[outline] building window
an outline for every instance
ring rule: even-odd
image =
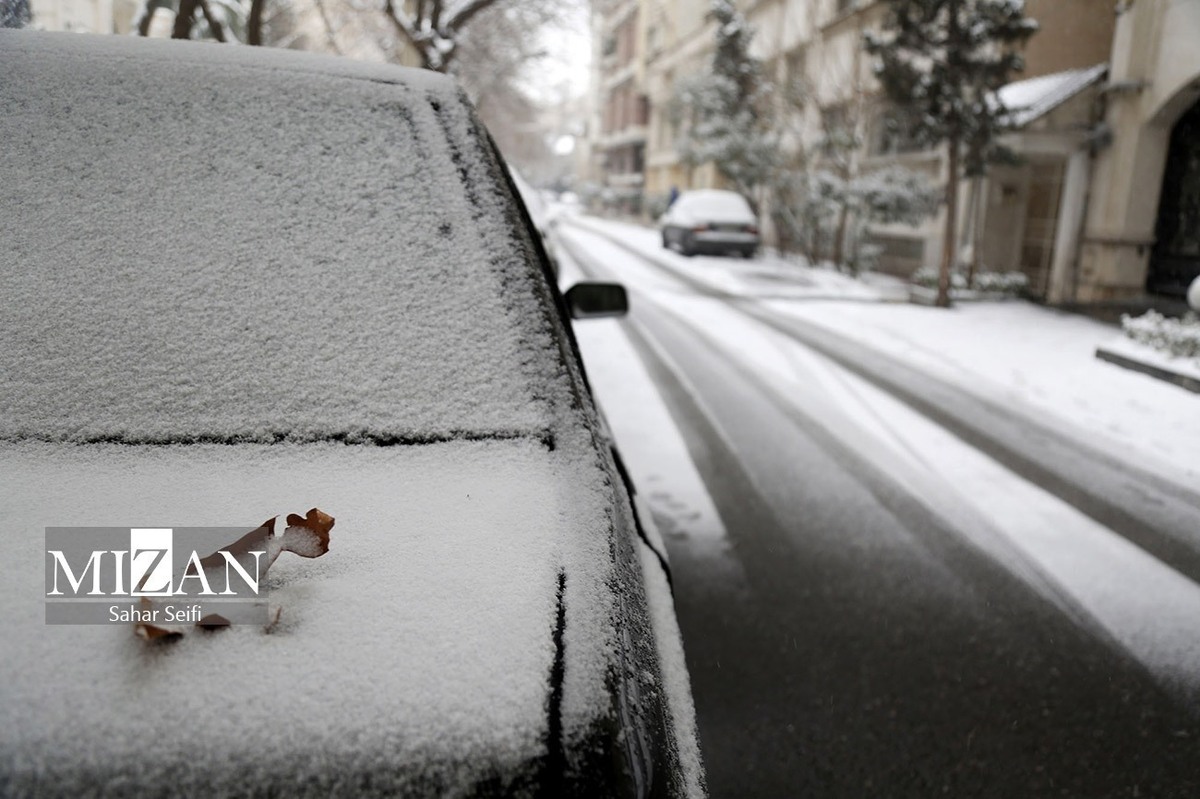
[[[635,125],[645,126],[648,122],[650,113],[650,102],[648,96],[644,95],[640,95],[637,97],[634,121]]]
[[[911,126],[903,113],[891,106],[885,106],[876,109],[872,117],[868,138],[868,153],[873,156],[902,154],[922,151],[927,149],[912,133]]]
[[[636,53],[637,14],[633,13],[619,25],[613,34],[616,40],[617,66],[625,66],[633,60]]]

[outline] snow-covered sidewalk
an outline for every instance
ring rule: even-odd
[[[1045,423],[1070,427],[1084,434],[1092,445],[1123,452],[1129,460],[1188,487],[1200,486],[1200,396],[1168,383],[1096,359],[1096,348],[1122,336],[1117,328],[1095,320],[1018,301],[962,304],[950,310],[903,305],[769,303],[774,310],[813,322],[911,366],[915,370],[982,393],[1017,410],[1024,408]]]

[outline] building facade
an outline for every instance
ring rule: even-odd
[[[592,129],[591,156],[595,161],[597,175],[603,187],[602,197],[610,208],[629,213],[640,213],[644,195],[646,138],[650,103],[645,90],[645,15],[642,0],[602,0],[595,4],[593,15],[596,70],[594,80],[596,119]]]
[[[1104,130],[1092,172],[1093,180],[1082,241],[1076,300],[1090,302],[1126,298],[1144,290],[1182,296],[1189,281],[1200,275],[1200,3],[1195,0],[1126,0],[1118,4],[1109,78],[1104,87]]]
[[[1127,299],[1147,291],[1180,294],[1200,266],[1200,1],[1185,0],[1079,0],[1026,0],[1026,13],[1041,23],[1024,50],[1026,69],[1002,95],[1016,113],[1017,126],[1004,140],[1022,159],[1017,166],[993,168],[985,179],[963,183],[958,235],[960,259],[990,270],[1025,272],[1031,295],[1057,304]],[[885,0],[746,0],[736,3],[756,31],[753,48],[780,92],[801,83],[804,97],[786,107],[780,146],[812,165],[858,175],[898,163],[943,185],[948,175],[944,152],[914,149],[888,129],[888,111],[861,46],[864,32],[880,27],[887,11]],[[653,211],[670,190],[721,185],[720,175],[711,165],[686,170],[674,150],[679,132],[670,114],[670,99],[680,78],[705,68],[714,41],[707,0],[626,0],[602,20],[609,35],[624,19],[634,19],[632,45],[598,66],[600,102],[621,103],[612,89],[627,80],[641,99],[634,123],[609,127],[608,149],[635,141],[642,155],[607,159],[597,172],[606,185],[638,188]],[[880,267],[901,275],[938,264],[944,220],[934,217],[921,226],[874,226],[869,235],[882,251]],[[837,163],[823,163],[818,144],[833,127],[845,129],[861,145]]]

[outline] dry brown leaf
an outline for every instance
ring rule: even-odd
[[[270,519],[223,549],[246,566],[254,565],[253,552],[266,552],[260,565],[259,580],[264,579],[270,567],[282,552],[288,551],[305,558],[315,558],[326,554],[330,547],[330,532],[335,523],[335,518],[313,507],[303,517],[294,513],[286,515],[287,526],[281,535],[275,535],[275,518]],[[173,641],[183,636],[187,628],[181,625],[167,625],[138,621],[133,628],[136,636],[148,641]],[[231,622],[219,614],[209,613],[196,622],[195,626],[208,631],[230,626]],[[219,551],[199,560],[206,574],[225,569],[225,560]],[[276,606],[271,609],[271,617],[264,630],[268,632],[278,624],[282,609]],[[156,607],[149,597],[142,597],[140,605],[141,611],[152,611]],[[189,566],[188,574],[195,574],[194,568]]]
[[[154,641],[172,641],[184,636],[184,629],[177,625],[161,625],[149,622],[138,621],[135,625],[135,635],[145,640]],[[139,606],[139,612],[149,617],[154,609],[154,604],[149,597],[142,597]]]

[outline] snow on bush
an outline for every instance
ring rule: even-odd
[[[1028,284],[1028,277],[1023,273],[1018,271],[998,272],[981,270],[975,273],[973,284],[968,285],[967,276],[960,272],[951,272],[951,289],[956,291],[973,290],[978,292],[1017,295],[1024,291]],[[936,288],[938,280],[938,270],[924,267],[912,275],[911,282],[919,286],[930,288]]]
[[[1023,273],[1018,271],[998,272],[983,271],[976,273],[973,288],[978,291],[989,292],[1000,292],[1010,294],[1019,294],[1028,286],[1028,277]]]
[[[1122,315],[1122,327],[1126,336],[1134,341],[1177,357],[1200,358],[1200,316],[1190,312],[1179,318],[1167,317],[1157,311],[1151,310],[1138,317]]]

